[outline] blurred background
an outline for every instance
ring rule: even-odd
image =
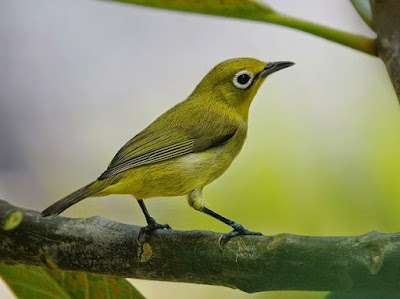
[[[274,25],[153,9],[102,1],[78,0],[49,0],[27,1],[0,1],[0,197],[16,205],[37,210],[41,210],[65,195],[98,177],[121,146],[166,110],[186,98],[206,73],[216,64],[228,58],[248,56],[267,61],[288,60],[296,62],[294,67],[271,76],[260,90],[252,105],[250,115],[248,140],[239,156],[226,174],[206,188],[204,194],[210,208],[244,224],[247,228],[267,234],[288,233],[314,235],[358,235],[373,230],[388,232],[400,231],[400,114],[399,105],[384,66],[381,60],[308,34]],[[365,25],[347,0],[307,1],[307,5],[297,0],[265,0],[267,4],[282,12],[340,29],[373,37],[374,33]],[[226,296],[233,298],[323,298],[324,292],[273,292],[248,295],[239,291],[221,287],[151,281],[131,280],[141,293],[148,298],[204,297],[211,298]],[[177,230],[209,230],[228,232],[229,228],[189,207],[184,197],[148,200],[147,205],[152,215],[161,223],[168,223]],[[105,198],[87,199],[63,214],[72,217],[85,217],[99,215],[112,220],[139,225],[146,224],[135,200],[127,196],[110,196]],[[1,298],[14,298],[3,285],[0,292]]]

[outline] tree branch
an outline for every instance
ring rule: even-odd
[[[371,5],[374,19],[375,29],[377,33],[377,49],[379,55],[385,64],[398,98],[400,102],[400,1],[396,0],[371,0]]]
[[[0,200],[0,262],[11,264],[24,264],[42,266],[54,269],[83,271],[117,276],[156,280],[185,282],[224,286],[241,289],[246,292],[254,292],[272,290],[306,290],[367,291],[371,290],[400,291],[398,280],[400,265],[400,233],[388,234],[373,232],[357,237],[312,237],[283,234],[272,236],[255,236],[237,237],[228,242],[224,249],[220,250],[218,244],[220,234],[211,232],[197,231],[177,231],[171,230],[157,231],[148,235],[145,243],[138,245],[136,239],[140,228],[110,221],[99,217],[84,219],[73,219],[61,217],[51,218],[41,218],[38,212],[19,208]]]

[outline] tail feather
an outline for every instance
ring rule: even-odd
[[[113,183],[112,181],[108,180],[102,180],[100,181],[95,181],[83,187],[61,199],[50,206],[43,211],[42,210],[41,216],[44,217],[51,216],[59,214],[71,206],[79,202],[84,199],[94,195],[107,187]]]

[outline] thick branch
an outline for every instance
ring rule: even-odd
[[[357,237],[312,237],[283,234],[272,236],[255,236],[237,237],[228,242],[223,251],[219,249],[218,240],[221,235],[217,233],[198,231],[158,231],[149,235],[143,245],[138,245],[136,239],[140,227],[112,222],[99,217],[84,219],[71,219],[62,217],[50,218],[41,218],[38,212],[18,208],[0,200],[0,262],[25,264],[43,266],[65,270],[75,270],[119,276],[146,279],[197,283],[232,287],[248,292],[254,292],[270,290],[317,290],[364,291],[373,290],[400,291],[398,280],[400,265],[400,233],[388,234],[373,232]]]
[[[385,64],[398,98],[400,102],[400,0],[371,0],[371,3],[375,27],[377,34],[377,49],[379,55]]]

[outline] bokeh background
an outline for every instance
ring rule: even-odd
[[[250,229],[269,234],[286,232],[313,235],[358,235],[373,230],[388,232],[400,231],[400,114],[399,105],[383,64],[379,59],[305,33],[273,25],[152,9],[101,1],[81,0],[44,0],[30,1],[0,1],[0,197],[18,206],[41,210],[58,199],[97,177],[122,145],[168,108],[185,99],[209,69],[222,60],[234,57],[248,56],[266,60],[290,60],[296,62],[295,66],[271,76],[260,90],[251,107],[248,140],[242,152],[226,174],[205,189],[205,195],[210,207],[228,217],[243,223]],[[267,4],[282,12],[347,31],[374,37],[347,0],[312,1],[280,0],[265,0]],[[152,281],[132,280],[133,284],[148,298],[215,298],[228,296],[232,298],[323,298],[324,292],[272,292],[249,295],[229,288]],[[153,216],[161,223],[168,223],[175,229],[229,231],[226,226],[189,208],[184,198],[150,200],[146,203]],[[88,199],[63,214],[72,217],[86,217],[98,215],[120,222],[143,225],[145,221],[135,200],[127,196],[110,196],[105,198]],[[3,285],[0,292],[1,298],[14,298]]]

